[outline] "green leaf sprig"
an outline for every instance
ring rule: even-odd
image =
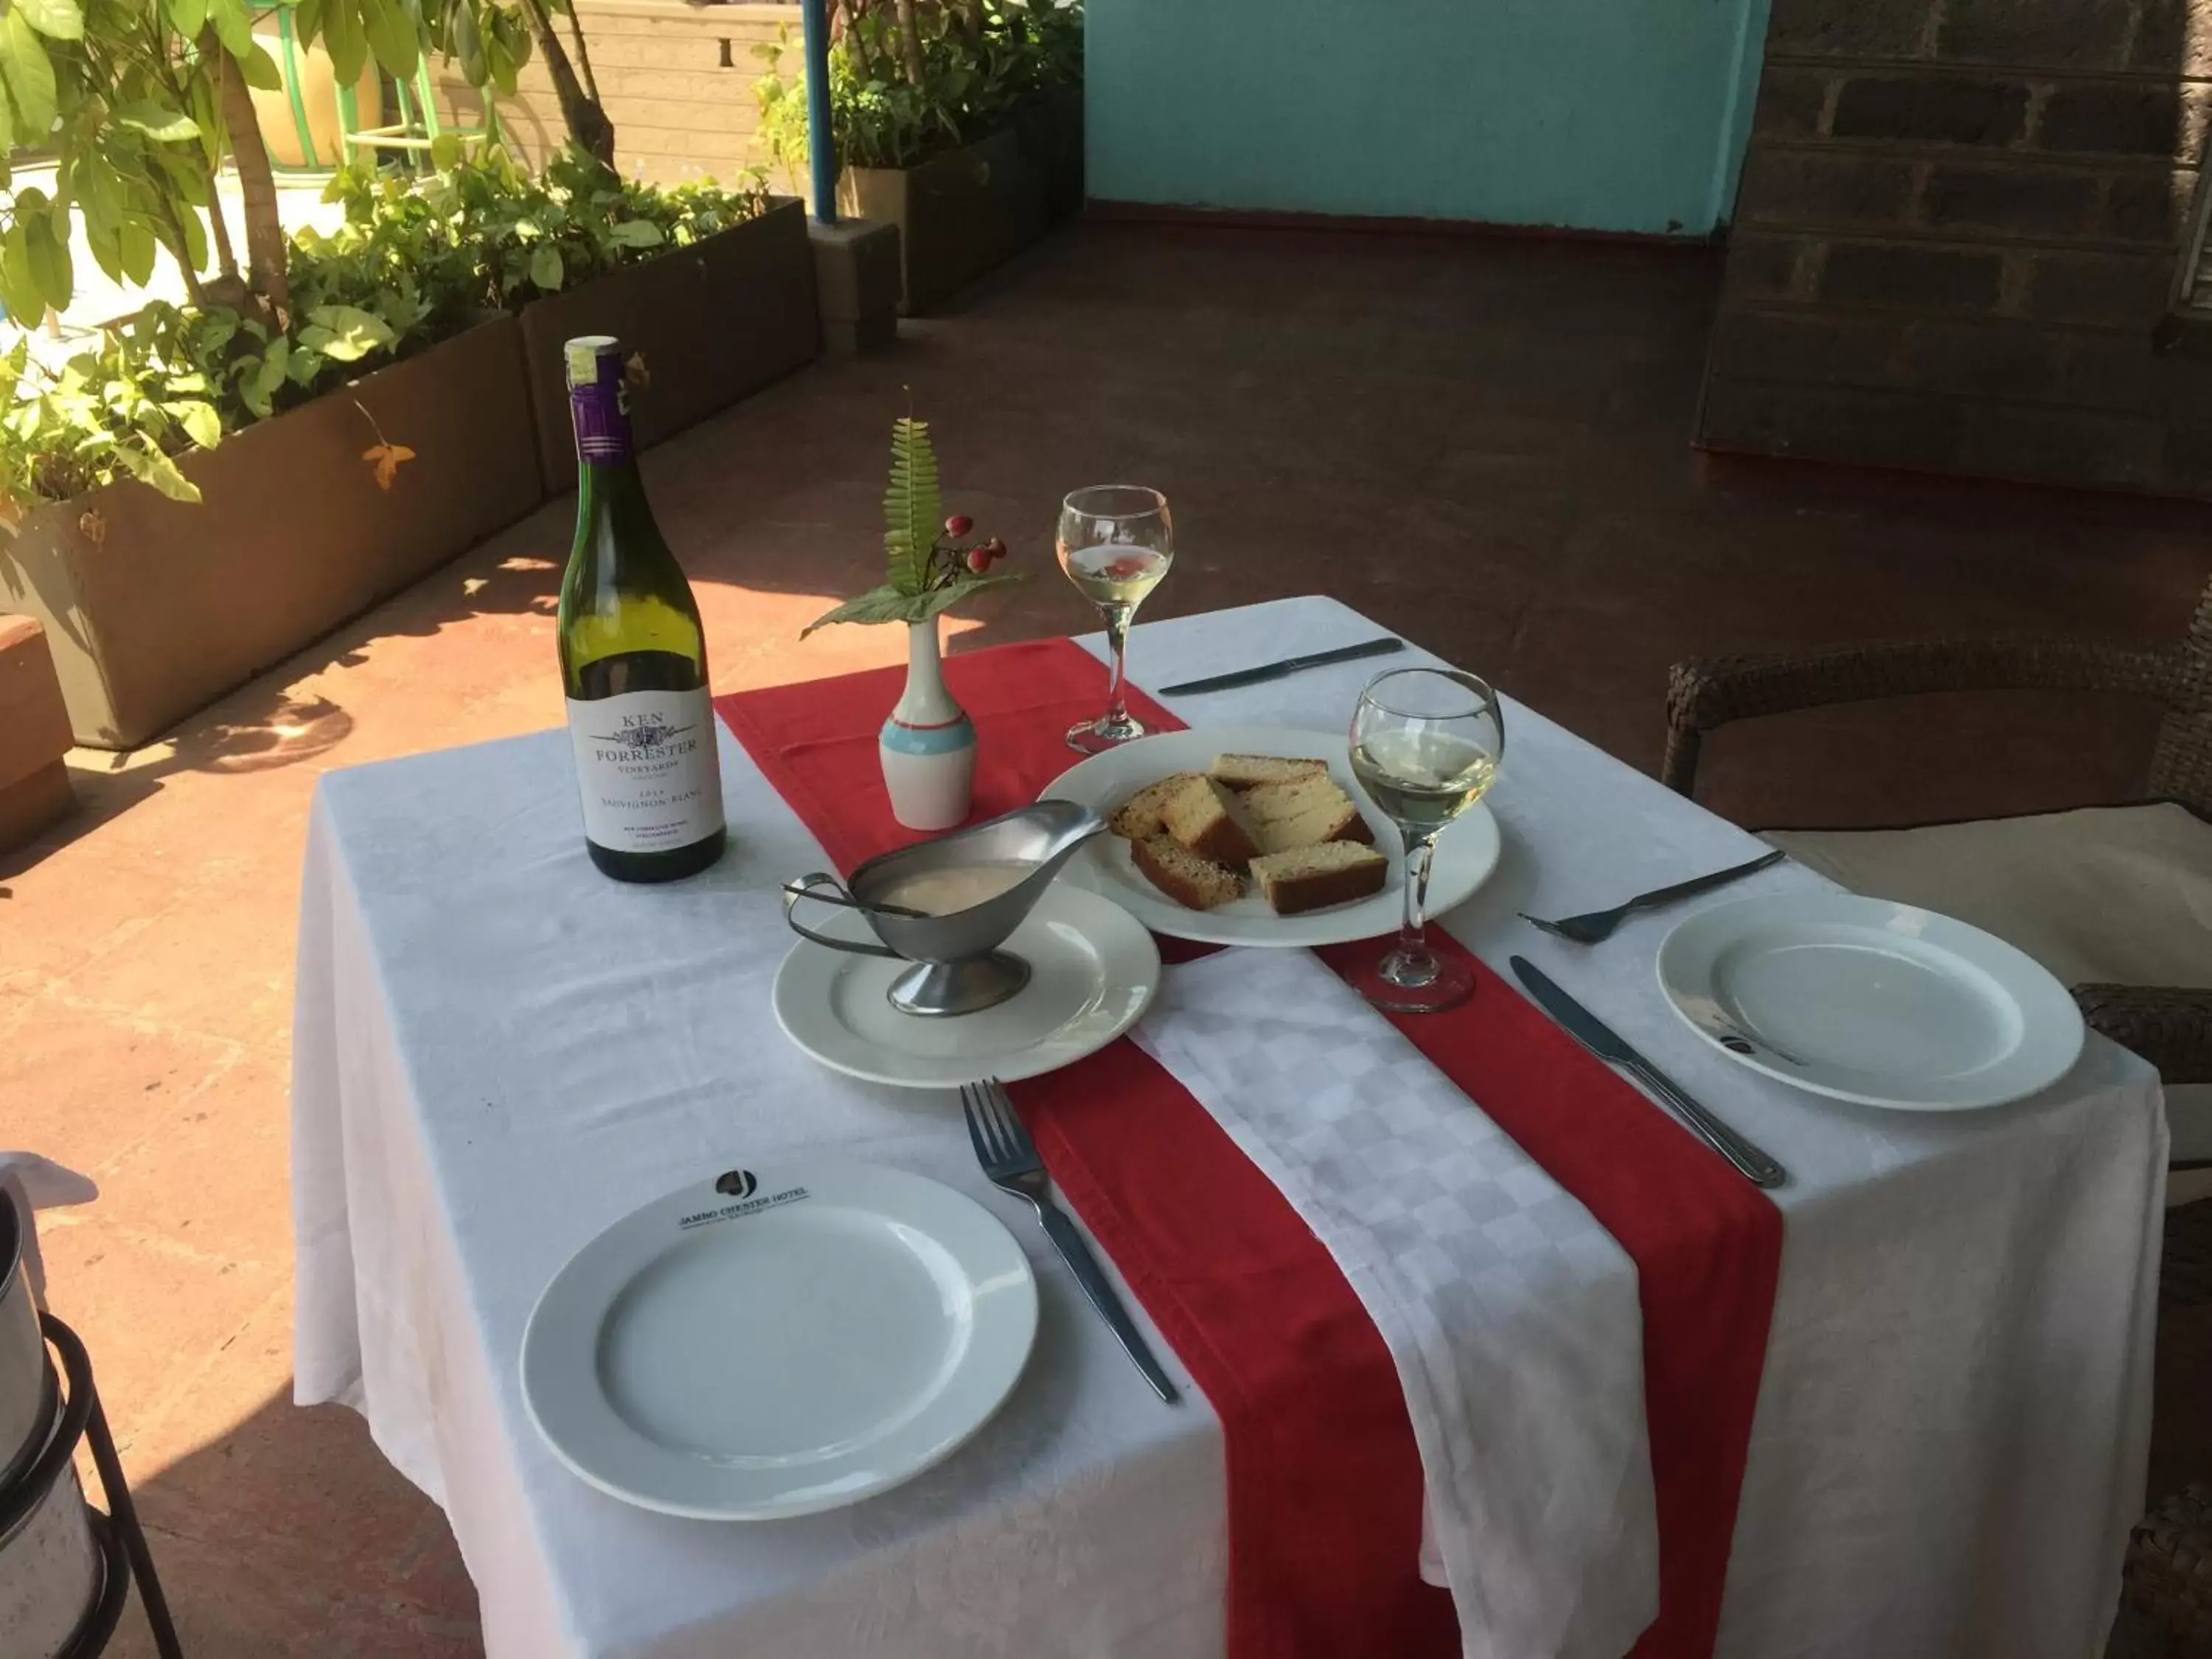
[[[884,501],[887,579],[884,583],[831,609],[802,630],[802,639],[819,628],[836,623],[924,623],[976,592],[1022,580],[1021,573],[989,574],[989,566],[1007,551],[999,538],[972,538],[972,521],[963,516],[944,517],[937,460],[927,423],[908,416],[893,422],[891,466]]]

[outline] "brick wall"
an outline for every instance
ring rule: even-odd
[[[768,166],[775,188],[787,191],[791,185],[754,141],[759,117],[754,88],[763,67],[753,49],[787,26],[795,44],[801,18],[799,5],[774,3],[693,4],[683,0],[578,0],[578,9],[599,89],[615,127],[618,163],[626,173],[666,184],[703,174],[726,179],[752,165]],[[518,97],[498,100],[499,113],[511,147],[534,161],[566,137],[544,64],[535,52],[520,73]],[[433,59],[441,103],[450,116],[471,124],[480,119],[475,93]],[[795,51],[787,67],[798,70]]]
[[[1699,441],[1711,448],[2212,495],[2212,358],[2170,347],[2167,298],[2212,110],[2212,0],[1774,0],[1762,80],[1709,364]]]

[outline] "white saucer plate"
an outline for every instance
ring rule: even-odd
[[[1347,735],[1265,726],[1216,726],[1152,735],[1086,759],[1054,780],[1041,797],[1082,802],[1109,816],[1132,793],[1170,773],[1206,769],[1218,754],[1244,753],[1327,760],[1332,776],[1358,805],[1390,866],[1382,890],[1366,899],[1293,916],[1277,916],[1257,891],[1209,911],[1187,909],[1162,893],[1134,866],[1125,839],[1110,834],[1097,836],[1071,860],[1061,877],[1107,896],[1158,934],[1206,943],[1267,946],[1309,946],[1371,938],[1396,931],[1402,915],[1403,854],[1395,827],[1364,793],[1351,769]],[[1500,853],[1499,828],[1487,808],[1480,802],[1438,836],[1428,890],[1427,915],[1437,917],[1470,897],[1495,869]]]
[[[1841,893],[1763,896],[1715,905],[1686,919],[1662,940],[1656,963],[1661,990],[1680,1016],[1710,1042],[1747,1067],[1812,1092],[1867,1105],[1921,1111],[1970,1110],[2019,1100],[2053,1083],[2071,1067],[2083,1043],[2083,1023],[2069,994],[2045,969],[2014,947],[1966,923],[1911,906]]]
[[[933,1181],[886,1167],[823,1158],[734,1170],[657,1199],[601,1232],[558,1273],[539,1299],[524,1337],[520,1380],[531,1418],[562,1463],[599,1491],[652,1510],[701,1519],[757,1520],[806,1514],[849,1504],[908,1480],[948,1456],[990,1419],[1021,1375],[1036,1331],[1037,1293],[1025,1256],[1003,1225],[968,1197]]]
[[[1103,1047],[1139,1018],[1159,983],[1160,961],[1152,937],[1127,912],[1091,892],[1067,885],[1064,870],[1002,947],[1030,963],[1033,977],[1017,994],[994,1007],[955,1017],[925,1018],[900,1012],[888,1001],[888,987],[908,964],[887,958],[842,952],[804,939],[796,944],[778,971],[773,991],[773,1011],[784,1032],[803,1052],[828,1066],[866,1080],[907,1087],[944,1088],[993,1076],[1009,1082],[1058,1069]],[[876,943],[862,916],[848,910],[836,912],[817,930],[839,939]]]

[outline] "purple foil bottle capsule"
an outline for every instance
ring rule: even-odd
[[[619,340],[609,336],[584,336],[566,341],[563,350],[579,459],[585,463],[629,460],[633,452],[628,411],[624,362]]]

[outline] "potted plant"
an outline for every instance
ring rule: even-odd
[[[1080,200],[1081,7],[1043,0],[839,0],[830,67],[833,134],[841,162],[840,209],[900,227],[905,310],[922,313],[1040,237],[1054,212]],[[807,135],[804,88],[781,72],[787,42],[757,47],[769,68],[756,88],[763,106],[762,132],[773,152],[796,178],[806,162]]]
[[[475,169],[457,169],[428,191],[433,205],[447,204],[470,224],[499,305],[519,313],[536,417],[542,475],[549,493],[573,487],[575,469],[561,351],[564,340],[586,334],[612,335],[629,349],[632,374],[650,380],[652,398],[640,400],[635,437],[641,448],[660,441],[816,358],[821,349],[813,258],[799,202],[769,197],[757,180],[734,192],[701,181],[662,190],[629,181],[573,147],[534,177],[498,154]]]
[[[518,324],[495,313],[443,339],[402,335],[378,312],[336,303],[311,307],[299,328],[277,333],[236,313],[153,307],[57,371],[37,365],[21,341],[0,368],[19,398],[0,424],[0,605],[38,617],[46,627],[77,741],[105,748],[132,748],[532,508],[543,496]]]
[[[908,670],[905,688],[879,732],[879,757],[894,817],[908,829],[946,830],[965,820],[971,805],[975,742],[973,725],[944,684],[938,617],[951,606],[981,591],[1021,579],[1014,573],[993,574],[992,567],[1008,550],[1000,538],[975,538],[973,521],[964,515],[943,516],[937,464],[927,423],[906,416],[894,422],[890,477],[885,497],[887,569],[885,582],[822,615],[801,634],[836,623],[905,623],[908,635]]]
[[[0,371],[16,397],[0,421],[0,604],[39,616],[47,627],[80,742],[131,748],[526,513],[544,497],[549,469],[525,356],[532,310],[576,275],[668,253],[715,277],[714,246],[753,227],[757,198],[698,187],[668,193],[623,185],[590,157],[568,158],[588,188],[539,187],[496,153],[470,161],[447,153],[447,172],[426,188],[364,168],[333,181],[348,222],[327,238],[303,232],[287,249],[291,309],[278,319],[255,307],[151,306],[63,368],[42,366],[21,341]],[[764,318],[805,318],[771,334],[778,353],[813,355],[811,266],[801,227],[795,224],[804,298],[759,301]],[[560,488],[571,480],[565,404],[556,409]],[[720,341],[697,351],[733,378],[734,349]]]

